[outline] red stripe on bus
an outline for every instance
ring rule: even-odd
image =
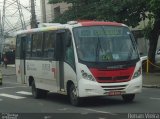
[[[133,74],[135,67],[131,67],[129,68],[124,69],[108,70],[100,70],[95,68],[91,68],[90,70],[94,77],[96,78],[97,82],[104,83],[111,82],[109,83],[114,82],[112,83],[119,82],[125,82],[131,80],[131,78]]]
[[[122,24],[121,23],[111,22],[104,22],[90,21],[83,21],[85,22],[81,21],[83,22],[78,22],[83,26],[99,26],[103,25],[116,26],[122,26]]]

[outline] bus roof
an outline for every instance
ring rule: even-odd
[[[48,31],[52,31],[66,28],[62,25],[63,26],[54,26],[50,25],[52,26],[43,27],[35,28],[26,30],[22,30],[17,32],[16,35],[24,34],[37,32]]]
[[[103,25],[114,26],[124,26],[124,24],[115,22],[111,22],[97,21],[80,21],[79,23],[83,26],[99,26]]]
[[[104,25],[111,26],[127,26],[125,24],[114,22],[110,22],[106,21],[108,22],[104,21],[95,21],[91,20],[93,21],[89,20],[82,20],[78,21],[71,21],[67,22],[67,25],[75,26],[76,28],[77,24],[79,26],[100,26]]]
[[[82,20],[84,21],[71,21],[66,23],[68,24],[53,23],[44,23],[42,27],[31,29],[19,31],[15,34],[17,35],[30,33],[39,32],[47,31],[56,30],[65,29],[70,27],[71,28],[81,26],[100,26],[104,25],[109,26],[126,26],[125,24],[114,22],[97,21],[86,20]]]

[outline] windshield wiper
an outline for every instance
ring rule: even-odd
[[[96,49],[96,62],[100,61],[99,60],[99,54],[101,47],[101,42],[99,37],[98,35],[98,39]]]
[[[99,60],[100,48],[102,51],[102,48],[100,38],[98,34],[97,36],[98,40],[96,50],[96,62],[100,61]],[[105,31],[103,27],[104,26],[101,27],[104,33],[105,33]]]

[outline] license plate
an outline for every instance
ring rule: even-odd
[[[124,94],[124,92],[120,91],[112,91],[108,92],[108,95],[111,96],[116,96]]]

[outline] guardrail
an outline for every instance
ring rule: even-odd
[[[160,69],[160,66],[156,65],[153,63],[148,59],[144,62],[143,62],[142,66],[143,65],[146,63],[146,71],[148,74],[149,70],[149,66],[151,65],[159,69]]]

